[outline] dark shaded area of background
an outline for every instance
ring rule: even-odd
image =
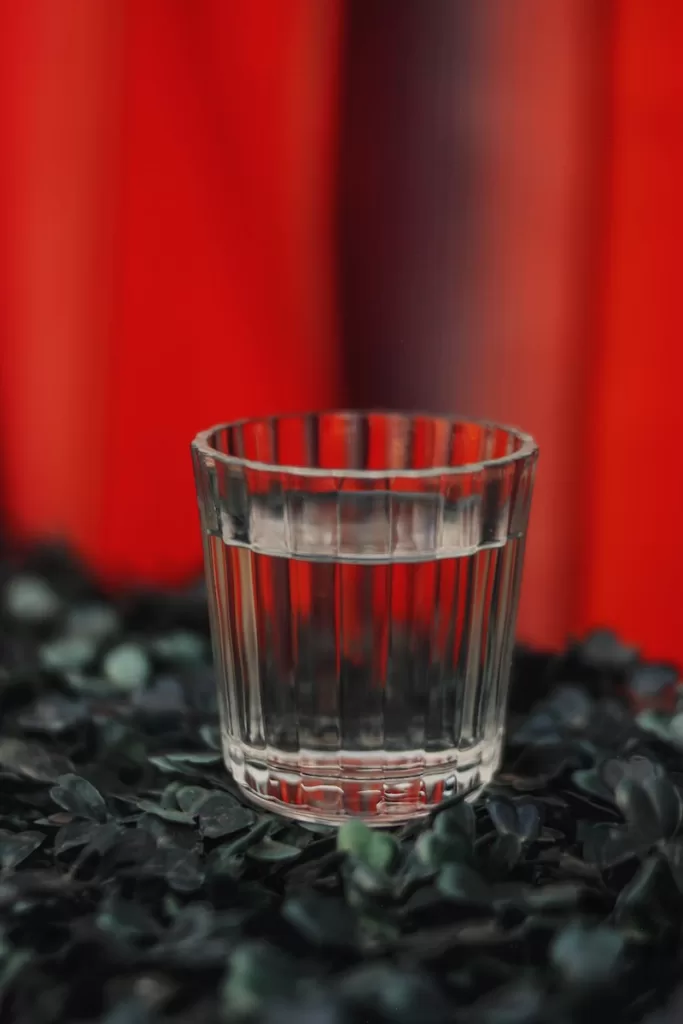
[[[461,290],[467,279],[465,267],[477,229],[472,217],[477,186],[473,172],[471,138],[474,98],[468,88],[476,56],[476,5],[439,0],[428,5],[382,0],[370,4],[352,0],[347,6],[339,149],[340,207],[339,215],[341,327],[353,403],[362,408],[378,404],[438,411],[452,404],[434,383],[433,360],[457,374],[458,362],[466,357],[460,312],[465,308]]]

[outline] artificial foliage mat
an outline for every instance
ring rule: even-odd
[[[451,802],[429,818],[392,832],[373,832],[355,822],[340,828],[298,825],[248,805],[222,767],[203,590],[128,593],[109,600],[65,552],[42,550],[1,568],[0,636],[0,1021],[41,1024],[75,1021],[138,1024],[255,1020],[273,1024],[343,1024],[348,1021],[406,1024],[568,1024],[585,1021],[672,1023],[683,1020],[683,885],[683,713],[677,713],[679,675],[672,666],[642,662],[637,652],[607,631],[595,632],[557,657],[519,651],[515,659],[506,760],[497,782],[473,804]]]

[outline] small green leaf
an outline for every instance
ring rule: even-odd
[[[86,721],[89,716],[88,705],[83,701],[70,699],[61,695],[48,695],[38,700],[19,714],[18,722],[23,729],[31,733],[40,733],[52,736],[58,736],[79,725]]]
[[[381,900],[389,897],[392,890],[392,883],[390,878],[385,872],[372,869],[368,864],[362,861],[354,860],[350,870],[345,871],[346,893],[347,902],[354,907],[364,906],[367,902]]]
[[[337,849],[341,852],[345,852],[361,861],[374,871],[385,872],[390,871],[396,862],[398,855],[398,846],[394,837],[385,832],[370,829],[363,823],[356,821],[351,821],[343,823],[339,830],[337,838]]]
[[[191,814],[196,815],[201,807],[211,795],[211,791],[199,786],[183,785],[176,792],[176,802],[181,810]]]
[[[217,764],[221,762],[222,758],[221,753],[210,751],[178,751],[176,752],[170,752],[164,755],[167,760],[174,763],[182,763],[202,765],[207,764]]]
[[[671,746],[678,750],[683,750],[683,712],[672,716],[649,709],[641,712],[636,716],[636,723],[643,731],[655,736],[658,740]]]
[[[523,897],[524,904],[533,912],[544,911],[565,911],[575,908],[579,903],[586,890],[582,884],[570,881],[558,882],[526,888]]]
[[[663,849],[672,875],[677,885],[680,892],[683,893],[683,839],[677,839],[666,843]]]
[[[73,821],[59,829],[54,839],[53,846],[53,851],[55,856],[59,856],[63,853],[87,845],[93,832],[98,826],[90,821]]]
[[[221,751],[221,738],[220,729],[212,725],[204,724],[199,728],[199,734],[205,745],[215,751]]]
[[[365,859],[368,867],[375,871],[388,872],[394,867],[399,855],[398,846],[393,836],[385,832],[375,831],[372,835],[372,839],[366,854]]]
[[[591,796],[608,803],[613,803],[613,791],[606,784],[595,769],[580,769],[573,772],[571,777],[574,784],[577,788]]]
[[[437,877],[436,884],[439,891],[450,900],[462,904],[477,906],[490,906],[492,901],[492,892],[485,880],[472,868],[465,864],[453,863],[447,863],[441,869]]]
[[[667,932],[675,933],[679,930],[683,903],[665,861],[658,854],[645,860],[631,880],[620,892],[614,908],[614,921],[622,927],[634,928],[653,939],[658,939]]]
[[[627,829],[622,826],[614,826],[607,823],[586,823],[582,830],[583,856],[585,863],[596,865],[601,869],[610,869],[627,862],[637,856],[641,849]]]
[[[364,858],[372,839],[372,830],[362,822],[357,820],[350,820],[341,825],[337,834],[337,849],[341,852],[349,853],[359,858]]]
[[[260,842],[250,847],[247,851],[247,858],[264,863],[282,863],[291,861],[297,859],[301,854],[301,848],[277,841],[269,837],[264,837]]]
[[[164,788],[159,801],[161,806],[167,809],[177,810],[178,808],[176,797],[176,793],[181,786],[180,782],[176,780],[170,783]]]
[[[603,984],[614,978],[621,968],[624,949],[624,938],[614,929],[602,926],[591,929],[579,924],[570,924],[555,937],[551,945],[550,954],[552,962],[562,976],[566,984],[590,987]]]
[[[613,630],[607,629],[595,629],[587,635],[581,644],[579,650],[580,656],[585,663],[596,669],[604,671],[623,671],[635,663],[638,657],[638,652],[636,648],[624,644]]]
[[[229,958],[228,973],[221,990],[221,1001],[225,1019],[231,1019],[235,1016],[249,1016],[257,1013],[266,1003],[292,995],[296,988],[298,972],[296,964],[272,946],[260,941],[243,943],[234,950]]]
[[[66,623],[67,633],[72,636],[85,637],[99,642],[116,633],[120,627],[119,617],[114,608],[105,604],[92,603],[73,607],[68,613]]]
[[[33,624],[45,622],[56,617],[61,607],[61,600],[46,580],[41,577],[28,575],[20,575],[11,579],[6,586],[4,594],[5,607],[11,616],[24,623]]]
[[[143,649],[137,644],[130,642],[125,642],[111,649],[103,659],[102,668],[105,676],[114,686],[123,691],[131,691],[143,686],[149,677],[151,670],[149,659]]]
[[[630,830],[639,843],[650,843],[672,837],[680,826],[682,809],[680,795],[667,777],[654,777],[645,779],[642,783],[626,777],[620,781],[615,792],[615,801],[627,821]]]
[[[510,833],[496,834],[490,846],[485,852],[485,861],[488,871],[495,877],[505,877],[515,868],[522,858],[523,852],[523,844],[519,837]]]
[[[162,940],[165,947],[173,947],[176,952],[186,951],[190,952],[193,946],[202,943],[211,933],[214,923],[214,914],[212,908],[206,904],[198,902],[188,904],[180,908],[174,918],[169,929],[165,933]]]
[[[179,849],[167,851],[165,858],[165,865],[164,876],[169,885],[174,891],[186,893],[193,892],[200,888],[204,882],[205,874],[197,856],[192,851]]]
[[[528,744],[541,747],[552,746],[562,741],[564,734],[577,732],[586,728],[594,711],[594,702],[585,690],[576,686],[560,685],[548,697],[535,706],[512,738],[515,744],[524,745]]]
[[[283,917],[313,945],[345,948],[355,944],[356,932],[355,919],[347,905],[339,900],[323,896],[312,890],[286,900],[281,911]]]
[[[103,798],[97,789],[85,779],[72,773],[68,773],[60,776],[57,781],[57,785],[51,789],[50,796],[55,803],[76,817],[101,823],[106,822],[108,815],[107,808]]]
[[[54,783],[61,775],[74,771],[74,766],[66,756],[48,751],[40,745],[12,737],[0,737],[0,769],[27,780],[42,783]]]
[[[252,810],[244,807],[228,794],[216,793],[209,796],[199,807],[199,828],[202,835],[207,838],[219,838],[230,835],[249,827],[255,821],[255,815]]]
[[[615,790],[619,783],[626,777],[643,785],[646,781],[664,777],[664,772],[661,766],[648,757],[641,755],[633,755],[629,757],[608,758],[599,765],[599,775],[611,792]]]
[[[660,837],[660,825],[657,813],[644,789],[638,782],[625,778],[618,785],[615,792],[615,803],[624,816],[631,832],[639,842],[653,843]]]
[[[39,655],[42,664],[48,671],[82,671],[94,660],[97,648],[95,641],[87,637],[77,636],[65,636],[41,647]]]
[[[257,821],[247,834],[236,839],[229,843],[219,847],[212,853],[209,863],[209,869],[211,873],[219,876],[224,874],[235,878],[240,872],[241,861],[248,849],[261,841],[271,829],[272,823],[268,818],[263,818]]]
[[[103,899],[98,908],[95,920],[98,929],[108,934],[118,942],[129,943],[149,936],[158,934],[160,930],[153,917],[137,902],[130,900],[126,900],[116,893],[110,893]]]
[[[680,828],[683,809],[680,793],[667,777],[655,777],[645,778],[642,784],[657,814],[662,837],[669,838],[675,835]]]
[[[30,963],[33,958],[32,955],[28,950],[19,949],[11,952],[8,951],[3,960],[0,970],[0,996],[3,996],[19,976],[24,967]]]
[[[101,1024],[154,1024],[151,1010],[142,997],[135,995],[130,995],[118,1001],[115,1006],[100,1018]]]
[[[184,811],[175,810],[171,808],[167,808],[148,799],[138,799],[136,803],[140,810],[169,822],[184,825],[194,825],[195,815]]]
[[[104,824],[94,824],[87,843],[78,859],[82,863],[85,859],[94,854],[100,857],[109,851],[115,844],[118,840],[121,834],[121,829],[118,823],[112,821]]]
[[[361,1022],[380,1020],[390,1021],[394,1024],[414,1024],[418,1020],[423,1024],[440,1024],[451,1019],[451,1011],[440,990],[429,975],[422,974],[413,969],[387,963],[365,963],[342,975],[339,984],[339,990],[345,1004],[349,1004],[351,1012],[348,1016],[350,1020]]]
[[[462,835],[452,835],[446,836],[440,835],[433,831],[427,831],[419,834],[414,847],[414,854],[418,861],[431,871],[436,871],[447,862],[467,862],[471,857],[471,847],[468,839]]]
[[[463,800],[461,802],[435,815],[433,830],[439,835],[447,838],[465,836],[471,843],[474,839],[476,827],[474,810],[470,802]]]
[[[487,805],[487,810],[496,829],[500,835],[513,835],[522,843],[529,843],[534,841],[538,838],[542,824],[540,813],[535,804],[528,802],[515,802],[507,800],[498,799],[490,801]]]
[[[178,664],[198,662],[203,660],[206,652],[206,643],[203,637],[197,634],[185,631],[179,631],[174,633],[164,634],[153,640],[151,644],[151,650],[154,656],[162,660]]]
[[[25,831],[21,833],[13,833],[0,828],[0,865],[5,872],[11,871],[42,845],[46,838],[43,833],[36,831]]]

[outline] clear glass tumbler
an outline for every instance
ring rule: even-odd
[[[329,412],[249,420],[218,426],[197,435],[192,447],[204,545],[213,643],[226,765],[246,794],[257,803],[291,817],[331,823],[357,816],[374,825],[391,825],[427,812],[445,798],[461,792],[473,795],[490,780],[500,761],[516,615],[537,448],[529,435],[497,425],[430,416],[374,412]]]

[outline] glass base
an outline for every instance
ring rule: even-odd
[[[416,751],[361,753],[350,751],[327,754],[299,752],[295,754],[258,750],[234,743],[226,743],[226,765],[247,798],[263,808],[296,820],[338,826],[349,820],[360,820],[373,827],[390,827],[430,814],[442,801],[462,793],[471,801],[491,780],[500,762],[501,742],[497,740],[464,750],[449,750],[436,753]]]

